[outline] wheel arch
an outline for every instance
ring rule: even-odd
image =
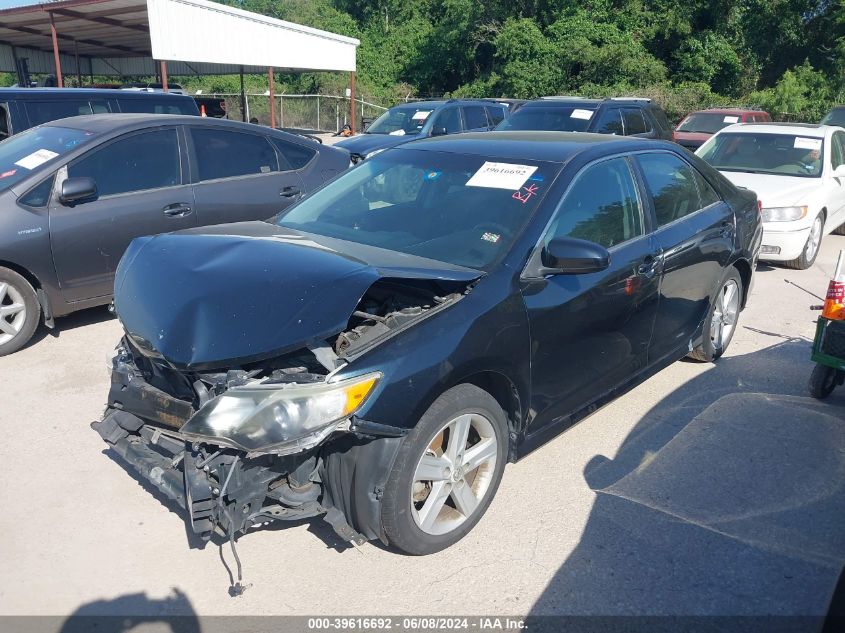
[[[491,370],[483,370],[464,376],[453,383],[450,388],[460,384],[470,384],[474,385],[490,394],[499,404],[505,413],[508,422],[509,440],[509,446],[508,457],[509,461],[515,461],[515,445],[522,427],[523,420],[522,399],[514,382],[507,376],[497,371]]]
[[[38,278],[34,274],[24,267],[7,260],[0,259],[0,267],[6,268],[12,270],[26,279],[35,290],[43,290],[43,286]]]
[[[743,285],[742,308],[745,308],[747,303],[753,271],[750,263],[745,258],[741,258],[734,261],[732,265],[738,272]]]

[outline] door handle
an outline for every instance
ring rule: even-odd
[[[280,196],[288,198],[298,197],[301,193],[301,189],[299,187],[291,186],[287,186],[282,188],[280,192]]]
[[[642,261],[637,269],[637,273],[647,278],[650,278],[654,276],[656,272],[658,262],[658,258],[652,255],[647,255]]]
[[[164,215],[170,217],[183,217],[188,215],[192,212],[192,208],[186,203],[174,203],[163,208]]]

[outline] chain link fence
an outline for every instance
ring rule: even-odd
[[[350,98],[331,95],[319,95],[277,94],[275,98],[276,108],[276,123],[278,127],[324,132],[338,132],[349,122],[350,112]],[[204,99],[218,99],[224,102],[226,117],[230,119],[251,121],[256,120],[260,125],[270,125],[270,102],[268,93],[258,94],[252,93],[245,95],[245,113],[242,104],[242,99],[239,93],[197,94]],[[355,98],[356,128],[360,130],[362,121],[369,122],[385,111],[386,107],[369,102],[362,98]]]

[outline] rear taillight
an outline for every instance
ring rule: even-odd
[[[758,219],[762,219],[762,210],[763,208],[762,201],[758,199],[757,203],[758,215]]]

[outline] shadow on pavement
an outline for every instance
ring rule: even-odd
[[[765,631],[783,628],[771,616],[789,617],[788,630],[819,630],[845,558],[845,388],[822,404],[805,396],[810,369],[809,342],[792,339],[757,352],[721,359],[713,368],[675,390],[641,419],[612,460],[598,454],[585,466],[584,477],[597,496],[577,547],[557,572],[531,610],[535,630],[553,630],[541,616],[558,615],[647,616],[704,616],[696,630],[759,630],[746,621],[707,620],[713,616],[766,616]],[[686,622],[641,619],[625,623],[626,630],[687,630]],[[597,630],[587,618],[574,630]]]
[[[200,633],[201,629],[200,622],[188,597],[176,587],[171,595],[161,599],[149,598],[145,593],[129,594],[112,599],[105,599],[85,604],[81,606],[65,620],[58,633],[122,633],[132,631],[154,631],[162,633]]]
[[[56,338],[60,337],[64,332],[114,319],[114,315],[108,310],[107,306],[100,306],[79,311],[63,317],[57,318],[55,322],[55,328],[50,329],[40,323],[33,336],[22,349],[26,349],[37,344],[49,336]]]

